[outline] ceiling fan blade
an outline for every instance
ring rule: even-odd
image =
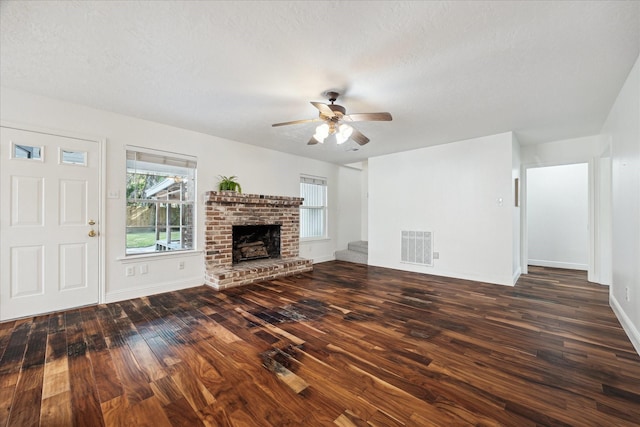
[[[326,116],[330,118],[334,117],[335,115],[334,111],[329,108],[329,106],[323,103],[317,102],[312,102],[310,103],[319,110],[321,114]]]
[[[390,113],[386,112],[380,112],[376,113],[361,113],[351,114],[343,116],[344,121],[391,121],[392,117]]]
[[[368,138],[359,131],[354,128],[352,133],[349,137],[355,141],[355,142],[361,146],[365,145],[366,144],[370,141],[369,138]]]
[[[317,140],[312,136],[307,144],[308,145],[315,145],[319,143],[319,141]]]
[[[313,118],[315,119],[307,119],[284,122],[280,123],[272,124],[272,127],[275,127],[289,125],[314,122],[322,121],[322,120],[318,118]]]

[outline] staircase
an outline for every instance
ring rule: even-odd
[[[335,251],[335,259],[341,261],[363,264],[368,264],[368,241],[356,241],[348,243],[348,248],[345,250]]]

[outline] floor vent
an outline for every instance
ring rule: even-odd
[[[433,266],[432,237],[432,232],[422,231],[402,231],[401,258],[401,262],[429,266]]]

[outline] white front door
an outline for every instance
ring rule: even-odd
[[[99,268],[100,246],[99,189],[100,151],[98,142],[10,128],[0,127],[0,321],[97,303],[99,298]]]

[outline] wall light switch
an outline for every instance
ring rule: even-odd
[[[118,199],[120,195],[119,194],[119,190],[109,190],[107,193],[107,198],[112,199]]]
[[[140,274],[144,274],[143,275],[148,273],[148,266],[147,264],[143,264],[139,266],[140,272]]]

